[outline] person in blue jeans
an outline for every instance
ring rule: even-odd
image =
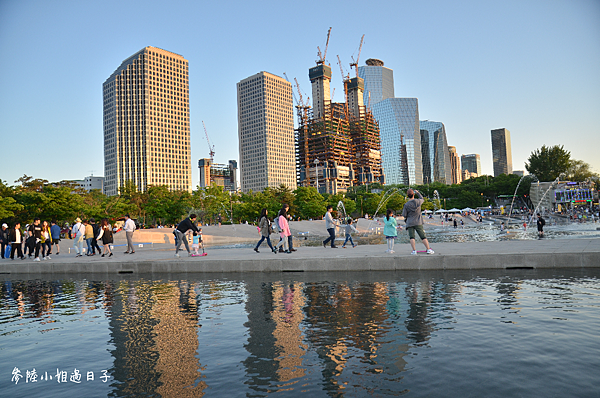
[[[61,239],[61,229],[57,224],[57,223],[54,219],[51,223],[50,231],[52,242],[52,244],[56,246],[57,251],[56,255],[60,254],[60,250],[59,243]]]
[[[330,242],[331,248],[338,248],[335,245],[335,228],[337,225],[333,218],[331,214],[333,210],[333,206],[329,205],[327,207],[327,212],[324,217],[327,230],[330,236],[323,242],[323,246],[327,248],[327,243]]]
[[[349,240],[353,248],[357,246],[353,241],[351,235],[352,232],[358,232],[356,228],[352,225],[353,221],[350,217],[347,222],[347,224],[344,228],[345,232],[345,240],[342,246],[342,248],[346,248],[346,244]]]

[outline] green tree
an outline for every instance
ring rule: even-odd
[[[273,194],[277,201],[281,204],[288,204],[290,208],[289,210],[289,214],[296,215],[295,196],[291,189],[282,184],[273,190]]]
[[[6,185],[4,181],[0,180],[0,220],[5,221],[14,222],[15,212],[18,213],[23,210],[23,206],[17,202],[13,196],[14,194],[14,189]]]
[[[587,163],[581,160],[571,160],[568,168],[566,173],[567,175],[567,180],[581,182],[587,179],[597,180],[599,176],[591,170],[591,166]]]
[[[566,173],[568,170],[571,163],[570,152],[565,150],[563,146],[556,145],[551,147],[546,147],[544,144],[541,149],[537,149],[531,153],[525,165],[525,167],[530,174],[534,174],[541,181],[552,181],[558,177],[562,173]]]
[[[326,202],[322,195],[313,187],[299,187],[294,192],[296,197],[295,199],[297,216],[303,219],[319,219],[326,213]]]

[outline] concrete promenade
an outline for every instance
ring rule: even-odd
[[[567,268],[600,267],[600,238],[574,238],[570,239],[546,239],[531,241],[474,242],[466,243],[441,243],[431,244],[436,254],[430,255],[421,252],[416,256],[410,255],[411,248],[408,244],[396,245],[394,254],[385,253],[387,245],[364,245],[353,248],[300,247],[292,254],[273,254],[264,243],[259,254],[248,248],[208,249],[206,257],[188,257],[185,250],[181,251],[182,258],[174,258],[174,245],[160,244],[137,246],[135,254],[123,254],[124,246],[115,247],[114,256],[110,258],[97,256],[76,258],[72,251],[69,255],[64,248],[60,255],[53,255],[51,260],[36,262],[29,260],[0,260],[0,274],[15,276],[31,277],[50,274],[84,274],[88,273],[109,275],[123,273],[143,274],[162,273],[264,272],[411,270],[422,270],[540,268]],[[417,250],[423,250],[423,244],[417,243]]]

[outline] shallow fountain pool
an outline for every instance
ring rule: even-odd
[[[600,298],[600,269],[566,270],[549,270],[326,273],[224,274],[218,277],[191,276],[117,277],[110,280],[90,280],[76,277],[47,280],[17,280],[4,278],[0,300],[0,387],[4,395],[13,397],[114,396],[171,396],[260,397],[275,393],[283,397],[440,396],[532,397],[545,396],[596,396],[599,390],[600,346],[598,339]]]

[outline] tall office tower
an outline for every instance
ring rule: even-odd
[[[481,171],[480,154],[467,154],[461,156],[461,163],[462,171],[468,170],[470,173],[474,173],[478,176],[481,175]]]
[[[493,162],[494,176],[496,177],[502,174],[512,174],[512,158],[511,149],[510,132],[505,128],[498,129],[491,130]]]
[[[452,184],[460,184],[462,181],[462,175],[460,163],[460,158],[457,153],[455,146],[448,146],[448,150],[450,159],[451,169],[451,174]]]
[[[366,66],[360,66],[358,69],[359,75],[364,81],[365,88],[364,91],[364,103],[371,107],[375,104],[389,98],[394,98],[394,89],[393,70],[386,67],[384,67],[384,62],[377,59],[368,59],[366,62]]]
[[[446,184],[452,184],[451,164],[444,124],[440,122],[426,121],[420,121],[421,145],[423,172],[423,183],[440,182]]]
[[[419,122],[418,98],[388,98],[372,106],[374,115],[379,124],[381,140],[381,148],[383,172],[387,184],[398,184],[411,185],[423,183],[423,174],[420,127]]]
[[[146,191],[149,185],[166,185],[172,190],[182,190],[191,191],[191,174],[188,67],[188,61],[180,55],[154,47],[145,47],[124,61],[119,67],[103,84],[105,176],[105,194],[115,196],[126,181],[133,181],[139,190]]]
[[[291,84],[281,77],[265,72],[260,72],[237,83],[239,155],[241,188],[243,192],[254,191],[261,191],[267,187],[277,187],[282,184],[292,189],[296,189],[296,169],[293,115],[292,89]]]

